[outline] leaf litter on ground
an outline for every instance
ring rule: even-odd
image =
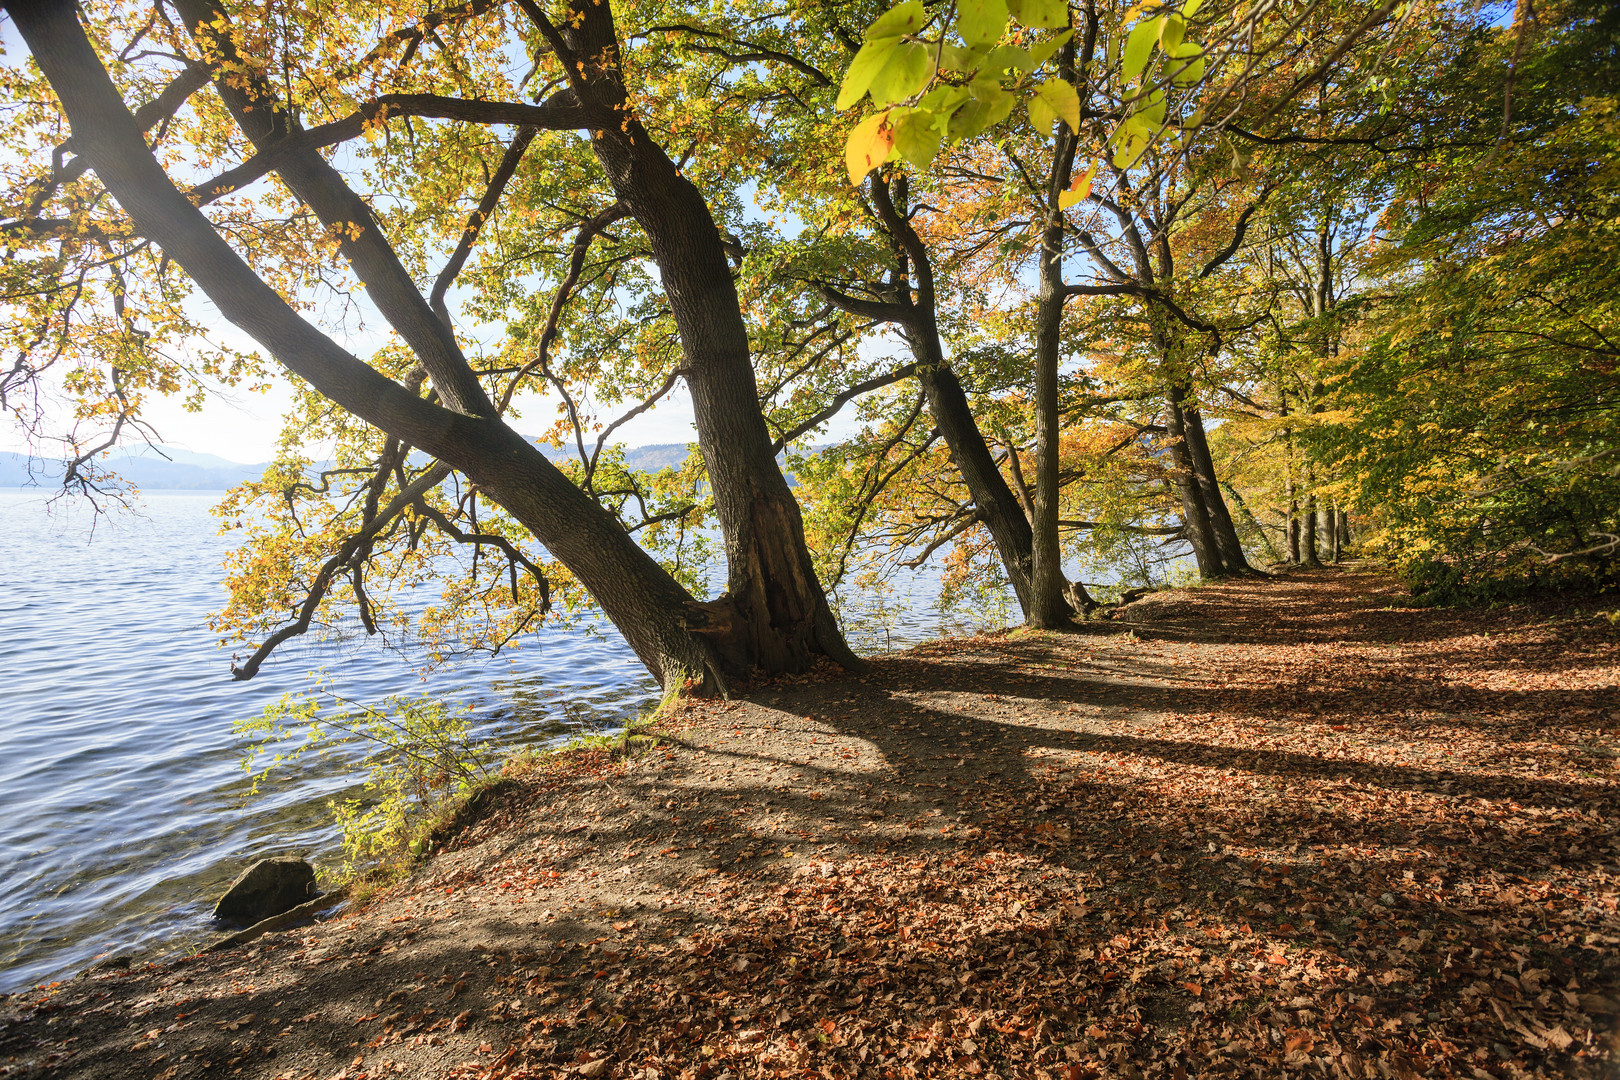
[[[1620,1046],[1620,845],[1615,828],[1620,728],[1620,645],[1612,623],[1560,607],[1454,611],[1409,608],[1388,580],[1356,571],[1156,593],[1080,634],[1011,634],[939,642],[879,661],[860,678],[828,668],[753,689],[746,700],[689,702],[663,724],[658,748],[632,760],[577,750],[536,769],[406,884],[345,919],[271,938],[251,952],[138,969],[9,999],[0,1033],[0,1075],[131,1076],[368,1077],[1026,1076],[1031,1077],[1612,1077]],[[205,1023],[130,1045],[183,1002]],[[254,1043],[251,1014],[284,1035],[300,1021],[297,1041]]]

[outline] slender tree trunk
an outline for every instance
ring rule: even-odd
[[[1253,574],[1253,569],[1248,562],[1216,477],[1215,470],[1200,412],[1195,406],[1184,406],[1186,437],[1192,460],[1197,469],[1197,478],[1210,521],[1211,529],[1222,560],[1224,571],[1229,574]]]
[[[1351,536],[1348,513],[1341,507],[1338,511],[1337,527],[1341,549],[1349,546],[1351,542]]]
[[[1065,295],[1062,260],[1064,228],[1062,212],[1056,208],[1056,193],[1067,187],[1069,167],[1073,154],[1073,140],[1066,125],[1060,122],[1047,225],[1042,234],[1035,332],[1035,419],[1036,481],[1033,501],[1031,595],[1026,619],[1031,626],[1046,629],[1063,627],[1071,623],[1071,607],[1065,596],[1068,584],[1061,567],[1059,470],[1060,458],[1059,368],[1061,344],[1061,326]]]
[[[1285,480],[1287,507],[1287,542],[1290,564],[1299,565],[1301,560],[1300,510],[1296,487],[1295,472],[1290,445],[1285,461]]]
[[[1173,398],[1167,406],[1167,429],[1171,439],[1172,456],[1177,470],[1174,482],[1181,500],[1187,538],[1191,545],[1200,575],[1203,579],[1212,580],[1223,575],[1224,567],[1207,511],[1192,456],[1187,446],[1185,417],[1180,407]]]
[[[1036,476],[1032,520],[1033,537],[1030,605],[1026,619],[1032,627],[1050,629],[1071,624],[1071,606],[1083,612],[1094,603],[1079,582],[1071,587],[1062,571],[1060,533],[1060,448],[1059,373],[1062,317],[1066,295],[1063,267],[1065,220],[1058,200],[1070,184],[1077,142],[1066,121],[1057,121],[1051,170],[1046,191],[1046,221],[1042,232],[1038,268],[1039,281],[1035,322],[1035,420]],[[1074,79],[1075,40],[1071,37],[1060,54],[1060,67],[1067,78]],[[1087,57],[1094,43],[1095,18],[1087,22]]]
[[[726,546],[732,633],[719,640],[723,654],[735,669],[794,672],[804,670],[818,652],[850,667],[859,665],[843,640],[816,575],[804,537],[801,512],[774,457],[771,439],[760,408],[746,328],[721,236],[703,196],[631,114],[619,72],[618,41],[610,4],[574,0],[562,35],[576,57],[591,57],[591,74],[576,80],[574,88],[594,106],[619,112],[624,120],[592,133],[593,149],[619,197],[648,236],[682,344],[697,430]]]
[[[1030,518],[998,468],[959,380],[945,357],[938,328],[933,273],[928,250],[905,215],[906,193],[902,176],[891,193],[889,181],[878,171],[869,183],[875,209],[896,244],[899,268],[891,277],[892,299],[881,301],[858,299],[823,285],[822,294],[835,305],[854,314],[899,325],[915,360],[915,376],[924,392],[927,407],[976,508],[985,524],[1026,619],[1033,608],[1033,531]]]
[[[1305,501],[1302,513],[1303,534],[1301,538],[1301,554],[1304,564],[1311,568],[1320,568],[1322,564],[1318,552],[1317,522],[1318,524],[1317,503],[1314,487],[1315,481],[1314,470],[1307,464],[1305,477],[1306,485]]]
[[[937,331],[932,331],[931,317],[920,327],[906,326],[905,333],[916,361],[916,376],[923,389],[928,408],[973,502],[981,514],[1026,619],[1033,605],[1031,577],[1032,571],[1033,529],[1017,498],[995,462],[958,378],[943,356]]]
[[[1298,565],[1300,561],[1299,510],[1295,482],[1294,451],[1291,428],[1285,426],[1283,430],[1286,512],[1288,560],[1292,565]],[[1288,396],[1286,388],[1279,387],[1279,415],[1285,417],[1289,414]]]
[[[705,612],[671,576],[632,541],[614,517],[571,482],[524,439],[496,418],[465,414],[432,403],[369,367],[304,320],[239,257],[162,170],[80,26],[71,3],[7,4],[13,22],[57,94],[71,128],[74,144],[144,237],[151,239],[192,278],[227,319],[261,343],[273,357],[334,403],[387,434],[430,453],[482,485],[589,589],[644,663],[665,685],[718,672],[718,659],[703,633]]]

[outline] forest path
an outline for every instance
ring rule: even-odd
[[[223,953],[74,982],[0,1003],[0,1076],[305,1078],[543,1076],[965,1075],[1050,1077],[1333,1076],[1611,1077],[1620,1053],[1620,840],[1620,636],[1611,620],[1554,605],[1467,612],[1412,609],[1389,580],[1355,569],[1158,593],[1075,635],[1020,633],[940,642],[879,660],[860,678],[829,670],[755,689],[747,700],[690,703],[662,725],[662,744],[632,761],[578,751],[524,774],[493,808],[406,882],[362,911]]]

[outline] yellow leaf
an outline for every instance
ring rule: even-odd
[[[846,146],[845,159],[851,184],[858,187],[871,170],[886,162],[893,147],[894,137],[892,129],[887,126],[888,110],[867,118],[856,126],[850,135]]]
[[[1036,99],[1043,103],[1052,116],[1065,122],[1072,131],[1080,127],[1080,105],[1077,91],[1073,85],[1060,79],[1044,83],[1036,88]],[[1047,119],[1044,124],[1037,121],[1036,125],[1044,134],[1051,132],[1051,121]],[[1032,101],[1032,117],[1035,115]]]
[[[1068,189],[1060,193],[1058,204],[1060,209],[1066,209],[1088,198],[1101,161],[1093,161],[1088,170],[1081,176],[1074,181]]]

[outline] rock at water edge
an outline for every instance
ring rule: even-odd
[[[284,912],[317,897],[314,868],[304,859],[293,857],[274,857],[260,860],[249,867],[236,879],[219,901],[214,911],[215,919],[251,924]]]

